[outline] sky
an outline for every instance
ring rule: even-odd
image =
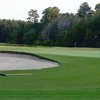
[[[84,2],[88,2],[89,6],[93,8],[91,9],[94,9],[95,5],[99,3],[100,3],[100,0],[0,0],[0,19],[9,19],[13,20],[11,19],[20,20],[26,20],[26,19],[28,16],[28,11],[31,9],[35,9],[37,10],[39,15],[40,15],[41,18],[42,14],[41,14],[45,8],[57,6],[55,7],[59,7],[61,13],[67,13],[65,12],[73,13],[77,13],[77,9],[78,10],[80,5]]]

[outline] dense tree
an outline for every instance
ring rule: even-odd
[[[38,21],[39,16],[37,12],[37,10],[35,10],[31,9],[28,13],[29,18],[28,16],[27,20],[30,22],[32,22],[37,23]]]
[[[95,6],[95,10],[98,11],[100,10],[100,3],[99,3]]]
[[[87,4],[89,3],[85,2],[84,3],[83,2],[78,10],[78,14],[77,12],[78,16],[82,17],[89,16],[87,17],[92,16],[93,12],[94,11],[90,9],[92,8]]]
[[[29,30],[28,32],[24,33],[23,40],[24,38],[24,43],[27,44],[31,45],[34,44],[35,38],[36,40],[36,35],[34,34],[36,34],[34,29]]]
[[[72,14],[64,13],[66,14],[62,13],[64,14],[60,14],[58,18],[55,18],[57,19],[52,22],[48,24],[47,25],[44,29],[41,34],[43,38],[43,40],[47,42],[47,41],[51,43],[47,43],[49,44],[52,43],[51,45],[55,45],[64,46],[66,45],[66,30],[67,32],[70,27],[71,27],[74,15]],[[52,41],[54,42],[51,42]]]
[[[8,19],[7,22],[4,18],[3,20],[0,20],[0,42],[8,42],[9,34],[11,32],[11,28],[10,21]]]
[[[43,15],[40,22],[38,22],[38,17],[37,10],[30,10],[29,13],[28,21],[12,20],[5,20],[7,19],[0,20],[0,43],[10,43],[19,44],[38,45],[57,46],[83,47],[100,47],[100,4],[97,4],[95,7],[94,15],[93,12],[86,1],[80,7],[79,11],[78,9],[78,14],[60,13],[58,12],[60,11],[58,7],[50,7],[46,8],[43,12]]]
[[[44,25],[45,24],[49,23],[53,21],[58,17],[60,9],[57,7],[49,7],[45,9],[42,14],[43,14],[41,21]]]
[[[100,3],[98,3],[95,7],[96,13],[95,11],[95,15],[100,15]]]

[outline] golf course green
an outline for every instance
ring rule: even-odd
[[[12,51],[21,52],[30,53],[43,57],[59,62],[59,66],[58,67],[42,69],[38,70],[25,70],[5,71],[0,71],[0,73],[8,74],[12,74],[13,75],[4,76],[0,76],[0,100],[100,100],[100,49],[98,48],[74,48],[54,47],[31,47],[11,46],[0,46],[0,51]],[[32,75],[21,75],[23,73],[32,73]],[[20,75],[16,75],[17,74],[18,74]]]

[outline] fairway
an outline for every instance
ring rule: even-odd
[[[99,48],[93,49],[95,48],[73,48],[53,47],[26,47],[8,46],[0,46],[0,51],[13,51],[29,53],[35,54],[39,56],[59,62],[59,67],[49,68],[36,70],[25,70],[5,71],[1,71],[0,73],[4,73],[9,75],[8,76],[2,77],[0,77],[0,100],[100,100],[100,50]],[[26,75],[29,74],[31,75]]]

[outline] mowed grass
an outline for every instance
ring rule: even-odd
[[[9,74],[18,73],[33,73],[33,75],[31,76],[12,76],[0,77],[0,100],[100,100],[100,49],[96,49],[90,48],[92,49],[86,48],[71,48],[51,47],[20,47],[4,46],[0,46],[0,50],[3,51],[12,51],[25,52],[34,53],[44,57],[58,61],[60,64],[60,66],[55,68],[44,69],[38,70],[33,70],[13,71],[4,71],[0,73],[11,73]]]

